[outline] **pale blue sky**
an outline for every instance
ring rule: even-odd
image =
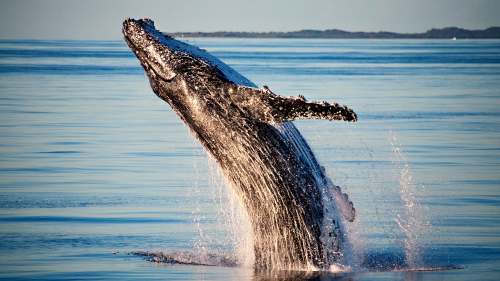
[[[88,0],[84,1],[64,0],[0,0],[0,38],[108,38],[112,39],[121,38],[121,24],[126,17],[139,18],[148,17],[154,20],[157,28],[167,32],[190,31],[294,31],[304,29],[339,29],[347,31],[390,31],[404,33],[424,32],[429,29],[455,26],[468,29],[482,29],[492,26],[500,26],[500,0],[355,0],[351,1],[323,0],[278,0],[254,0],[248,1],[226,0],[178,0],[174,1],[146,0]]]

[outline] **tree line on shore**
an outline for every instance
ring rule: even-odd
[[[228,32],[224,31],[218,32],[187,32],[165,33],[172,37],[204,37],[227,38],[328,38],[367,39],[371,38],[378,39],[449,39],[453,38],[460,39],[489,39],[500,38],[500,27],[492,27],[482,30],[470,30],[454,27],[449,27],[441,29],[431,29],[424,33],[398,33],[382,31],[378,32],[351,32],[334,29],[326,30],[322,31],[318,30],[305,30],[289,32]]]

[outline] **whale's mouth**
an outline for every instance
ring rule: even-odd
[[[139,60],[149,78],[158,78],[166,82],[172,82],[176,78],[177,74],[170,72],[169,75],[165,75],[158,65],[151,61],[148,57],[147,53],[142,51],[141,49],[136,47],[132,41],[125,34],[125,40],[130,48],[132,49],[136,56]]]
[[[128,18],[123,23],[123,27],[122,29],[126,43],[134,53],[146,71],[147,75],[151,79],[159,78],[166,82],[172,82],[177,75],[168,69],[168,67],[157,62],[163,60],[165,59],[160,57],[153,52],[149,53],[147,48],[142,48],[137,44],[149,46],[153,46],[161,43],[154,41],[158,34],[152,35],[150,30],[156,31],[152,20],[145,18],[146,19],[135,20]],[[159,36],[164,36],[161,32]]]

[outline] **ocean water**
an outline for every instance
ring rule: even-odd
[[[500,40],[344,40],[258,39],[188,39],[188,43],[204,48],[258,85],[266,85],[276,93],[286,96],[304,95],[308,100],[335,102],[346,105],[357,113],[359,121],[354,123],[307,120],[294,122],[310,145],[332,181],[346,192],[356,208],[356,221],[347,224],[349,248],[344,254],[348,263],[326,272],[266,272],[251,269],[251,249],[247,218],[213,162],[168,105],[154,95],[138,61],[123,41],[0,40],[0,278],[12,280],[26,279],[49,280],[111,279],[236,280],[371,280],[375,279],[446,280],[499,280],[500,273]],[[166,256],[171,263],[154,263],[132,253],[153,250]]]

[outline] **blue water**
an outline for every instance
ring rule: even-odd
[[[335,102],[346,105],[357,113],[359,122],[350,123],[309,120],[295,122],[333,182],[349,195],[357,211],[356,222],[349,224],[350,262],[347,272],[287,273],[260,272],[245,267],[244,257],[249,238],[245,218],[213,163],[168,105],[154,95],[137,59],[123,41],[68,41],[0,40],[0,279],[95,279],[254,280],[288,278],[309,279],[410,279],[497,280],[500,276],[500,40],[371,40],[189,39],[188,43],[203,47],[260,86],[267,85],[276,93],[286,96],[304,95],[308,100]],[[129,253],[154,250],[166,252],[179,261],[209,264],[204,266],[152,263]],[[411,269],[431,268],[464,267],[445,271],[407,271]]]

